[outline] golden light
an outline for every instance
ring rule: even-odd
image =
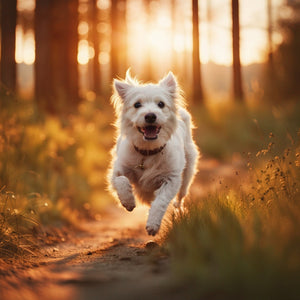
[[[24,63],[28,65],[32,65],[35,61],[35,43],[34,34],[33,30],[28,30],[25,35],[22,28],[20,25],[17,25],[16,30],[16,44],[15,59],[17,63]]]
[[[35,43],[34,34],[33,30],[29,30],[26,34],[25,36],[24,45],[24,63],[28,65],[30,65],[34,63],[35,61]]]
[[[97,3],[97,7],[101,10],[105,10],[110,8],[110,1],[108,0],[98,0]]]
[[[78,33],[81,35],[85,35],[87,34],[89,30],[89,26],[87,22],[83,21],[81,21],[78,26]]]
[[[87,40],[81,40],[78,45],[78,50],[77,59],[78,63],[83,65],[88,63],[90,56],[89,45]]]
[[[17,25],[16,28],[16,46],[15,57],[16,63],[20,64],[21,63],[23,62],[23,31],[21,26],[19,25]]]
[[[178,33],[180,34],[175,34],[173,44],[173,48],[176,52],[181,53],[182,53],[185,51],[192,51],[192,39],[187,37],[186,35],[182,34]]]
[[[99,53],[99,55],[98,60],[101,65],[104,65],[109,63],[110,61],[110,56],[108,52],[103,51]]]

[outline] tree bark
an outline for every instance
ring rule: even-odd
[[[36,0],[35,15],[35,49],[36,53],[35,58],[35,97],[39,104],[41,106],[51,111],[55,110],[51,106],[55,104],[52,101],[52,92],[51,90],[53,85],[52,81],[51,56],[51,44],[50,40],[51,32],[51,21],[49,17],[49,14],[51,6],[51,0]]]
[[[35,88],[36,98],[39,104],[51,113],[67,111],[74,109],[77,105],[79,101],[78,92],[78,66],[77,59],[78,37],[77,31],[78,25],[78,0],[36,0],[35,21],[36,45],[35,80],[36,85]]]
[[[15,91],[16,89],[16,73],[15,50],[15,35],[17,15],[16,4],[17,6],[17,0],[1,0],[1,62],[1,81],[8,90]]]
[[[239,1],[237,0],[232,0],[232,36],[233,70],[233,86],[234,100],[238,102],[243,102],[244,100],[244,95],[242,85],[241,69],[240,56],[240,35],[239,12]]]
[[[127,67],[127,43],[126,38],[127,34],[126,21],[126,0],[111,0],[111,16],[110,14],[112,32],[111,33],[111,77],[113,78],[118,75],[120,76],[124,76],[125,71]]]
[[[101,93],[101,77],[99,59],[100,47],[99,42],[100,44],[99,34],[97,31],[97,26],[99,22],[98,15],[97,0],[92,0],[91,22],[91,37],[94,49],[93,70],[93,88],[96,95],[100,95]]]
[[[202,86],[201,69],[200,57],[199,36],[199,21],[198,4],[198,0],[192,0],[192,4],[193,34],[193,92],[194,90],[193,98],[195,103],[202,104],[204,103],[204,98]]]

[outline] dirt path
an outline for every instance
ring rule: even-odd
[[[113,206],[101,220],[80,224],[83,230],[67,242],[41,249],[42,259],[32,261],[19,266],[12,266],[8,269],[6,274],[0,274],[0,300],[7,300],[29,300],[97,299],[154,299],[182,299],[186,296],[184,289],[178,289],[172,278],[170,259],[159,251],[152,239],[146,234],[145,227],[148,207],[139,206],[130,214],[123,209]],[[202,163],[200,172],[192,191],[195,196],[211,190],[218,189],[219,181],[225,178],[235,177],[236,169],[231,166],[221,165],[213,161]]]
[[[146,218],[147,208],[139,207],[132,213],[126,213],[122,208],[113,207],[100,221],[90,222],[81,225],[84,231],[80,233],[69,242],[42,249],[44,258],[33,264],[28,264],[22,267],[14,266],[7,272],[6,276],[0,277],[0,299],[10,299],[19,300],[32,299],[119,299],[151,299],[155,293],[162,296],[165,292],[167,296],[173,293],[169,284],[170,280],[169,260],[166,256],[159,254],[155,244],[148,236],[144,228]]]

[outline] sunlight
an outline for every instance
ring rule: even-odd
[[[78,26],[78,32],[80,35],[84,35],[88,34],[89,28],[89,26],[87,22],[83,21],[81,21]]]
[[[77,59],[79,64],[87,64],[89,60],[89,48],[88,41],[86,40],[81,40],[78,45],[78,50]]]
[[[79,64],[83,65],[88,63],[90,59],[91,59],[95,56],[95,52],[93,47],[89,46],[89,44],[87,40],[80,40],[78,45],[78,49],[77,60]]]
[[[108,52],[103,51],[99,53],[99,55],[98,60],[101,65],[104,65],[109,63],[110,61],[110,56]]]
[[[154,52],[161,54],[168,55],[170,46],[171,38],[167,31],[163,31],[158,28],[153,28],[149,31],[148,32],[146,41],[148,47],[146,48],[149,48]]]
[[[25,35],[22,28],[20,25],[17,25],[16,30],[16,44],[15,59],[17,63],[24,63],[27,65],[32,65],[35,61],[35,43],[34,34],[33,30],[28,30]]]

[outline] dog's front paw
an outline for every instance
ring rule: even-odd
[[[132,211],[135,207],[135,200],[129,180],[124,176],[120,176],[115,178],[115,184],[117,191],[118,196],[122,205],[127,209],[125,210]]]
[[[148,235],[155,236],[159,230],[160,226],[161,225],[153,224],[147,224],[146,229],[148,233]]]
[[[123,206],[124,207],[125,207],[127,211],[131,211],[136,207],[135,202],[135,201],[134,197],[132,193],[129,193],[125,195],[119,195],[119,197],[120,201]]]
[[[125,207],[127,211],[131,212],[136,206],[134,202],[132,203],[126,203],[128,202],[125,203],[121,202],[124,207]]]

